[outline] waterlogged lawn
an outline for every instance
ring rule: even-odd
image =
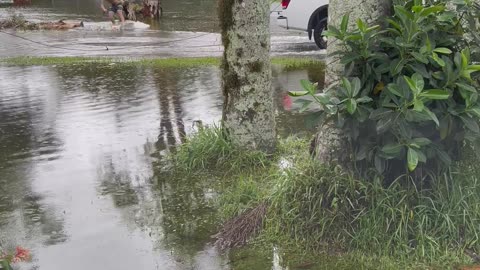
[[[211,57],[195,58],[163,58],[145,59],[141,58],[137,59],[127,58],[88,57],[15,57],[13,58],[6,58],[0,59],[0,63],[8,65],[19,66],[52,65],[67,65],[90,64],[119,64],[158,67],[175,68],[197,67],[206,66],[220,66],[221,60],[220,58]],[[307,58],[288,58],[274,57],[272,60],[272,64],[288,70],[296,70],[316,68],[319,69],[323,69],[324,65],[324,61]]]
[[[480,173],[471,166],[479,161],[475,155],[470,155],[453,169],[454,186],[449,185],[447,181],[440,181],[427,190],[419,191],[415,187],[401,181],[389,187],[384,187],[373,181],[355,179],[338,168],[325,167],[313,161],[308,153],[309,140],[305,138],[292,137],[279,140],[277,155],[269,158],[261,153],[243,151],[231,145],[220,129],[202,129],[198,134],[190,138],[176,151],[171,160],[172,167],[168,170],[178,179],[196,175],[206,179],[213,175],[220,175],[219,204],[219,215],[225,222],[237,217],[262,204],[268,204],[268,212],[263,218],[263,229],[259,235],[253,234],[249,244],[246,248],[233,250],[230,264],[246,270],[258,263],[256,259],[269,257],[277,269],[347,269],[450,269],[475,264],[468,253],[478,247],[474,242],[478,228],[480,199]],[[458,241],[470,242],[469,246],[457,245]],[[459,230],[464,230],[462,234],[463,239],[458,237]],[[258,257],[251,254],[263,254]]]

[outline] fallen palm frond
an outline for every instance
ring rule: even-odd
[[[223,226],[219,233],[213,236],[216,240],[215,245],[222,250],[230,248],[239,247],[246,245],[249,239],[254,236],[262,229],[264,220],[266,216],[267,210],[267,203],[261,203],[256,207],[252,209],[246,211],[242,214],[226,222]]]

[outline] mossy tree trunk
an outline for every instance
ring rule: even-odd
[[[392,8],[392,0],[330,0],[329,5],[329,19],[328,24],[335,26],[338,30],[344,15],[349,14],[350,20],[350,27],[356,24],[357,19],[361,19],[370,25],[375,24],[379,24],[384,17],[389,15]],[[322,126],[312,142],[311,152],[321,163],[333,163],[343,165],[348,164],[350,160],[349,151],[347,151],[348,143],[346,138],[341,130],[337,129],[334,123],[328,122]],[[327,86],[339,80],[344,71],[344,67],[340,62],[337,53],[343,49],[341,43],[336,40],[328,39],[327,55],[326,76],[325,80]]]
[[[222,30],[222,38],[224,46],[224,54],[222,67],[223,77],[223,88],[224,102],[222,124],[236,144],[247,149],[263,151],[269,153],[274,152],[276,139],[273,96],[273,90],[271,85],[270,46],[269,17],[269,0],[219,0],[219,14]]]

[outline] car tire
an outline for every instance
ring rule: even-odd
[[[323,33],[326,29],[327,31],[327,20],[322,20],[315,26],[313,34],[314,40],[317,46],[321,49],[326,49],[327,47],[327,41],[323,35]]]

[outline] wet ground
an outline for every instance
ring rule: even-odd
[[[219,254],[210,244],[210,236],[218,226],[214,208],[216,194],[213,188],[194,181],[170,182],[155,170],[156,153],[165,151],[182,141],[185,135],[193,132],[193,121],[200,120],[208,124],[220,120],[222,105],[219,70],[213,67],[182,69],[147,68],[107,64],[102,66],[83,65],[63,67],[0,67],[0,187],[0,238],[9,243],[17,243],[32,249],[33,262],[21,269],[28,269],[32,266],[47,270],[114,269],[242,269],[233,267],[228,256]],[[289,104],[283,99],[287,90],[297,89],[299,80],[306,78],[318,80],[318,70],[285,72],[276,69],[274,81],[279,131],[282,137],[305,130],[302,118],[284,109]],[[273,264],[272,258],[252,257],[262,267]]]
[[[170,182],[154,168],[159,155],[184,140],[186,134],[191,134],[195,120],[213,124],[221,118],[222,100],[220,89],[220,71],[215,67],[172,69],[104,64],[99,65],[44,66],[30,67],[0,66],[0,246],[19,244],[32,250],[33,260],[30,264],[21,265],[21,269],[64,270],[105,269],[281,269],[278,256],[272,251],[270,256],[248,255],[246,264],[236,264],[228,254],[220,254],[212,247],[210,237],[218,225],[214,208],[216,189],[194,181]],[[164,57],[219,56],[221,52],[214,0],[164,0],[164,17],[158,22],[153,22],[151,30],[114,32],[89,29],[66,31],[9,32],[32,41],[0,33],[0,57],[23,56],[83,56]],[[21,13],[30,20],[45,21],[64,19],[79,19],[94,23],[104,20],[97,11],[95,0],[38,0],[36,6],[18,10],[0,8],[0,18],[11,16],[12,12]],[[301,79],[321,80],[321,70],[285,71],[274,68],[274,81],[278,127],[280,136],[306,131],[303,117],[290,112],[291,102],[285,95],[287,90],[297,90]],[[309,55],[320,59],[323,55],[303,33],[285,31],[277,27],[272,21],[272,55]]]
[[[216,0],[185,0],[181,1],[171,0],[163,2],[164,13],[160,21],[151,20],[145,21],[153,26],[147,30],[139,30],[107,31],[100,27],[89,27],[67,31],[12,32],[20,38],[0,33],[0,38],[2,45],[0,49],[0,57],[13,56],[116,56],[139,57],[189,57],[220,56],[223,50],[221,42],[216,14]],[[23,14],[28,20],[37,21],[56,21],[61,19],[80,20],[92,22],[108,21],[99,12],[94,0],[77,1],[73,0],[53,0],[51,1],[39,1],[37,6],[14,10],[6,8],[0,9],[0,19],[9,17],[13,14]],[[276,25],[277,12],[280,8],[278,4],[272,4],[271,22],[272,44],[272,55],[279,56],[306,56],[320,58],[324,56],[325,51],[319,50],[313,41],[308,40],[307,33],[301,32],[284,30]]]

